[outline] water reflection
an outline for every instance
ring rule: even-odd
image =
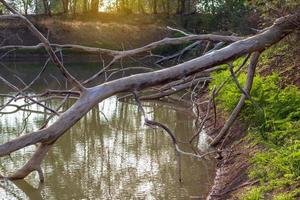
[[[183,183],[179,184],[177,179],[175,153],[170,138],[159,129],[154,130],[144,126],[141,114],[135,105],[129,102],[120,103],[115,96],[106,100],[93,109],[62,137],[48,154],[43,164],[46,182],[39,186],[37,174],[32,174],[24,180],[13,182],[2,180],[0,184],[0,199],[29,199],[33,200],[44,199],[57,199],[61,200],[78,199],[186,199],[191,196],[204,197],[207,192],[212,181],[214,169],[214,162],[210,160],[199,160],[183,156],[182,161]],[[34,113],[26,111],[20,111],[16,113],[1,115],[0,120],[1,135],[0,140],[1,144],[28,132],[37,129],[46,119],[45,109],[32,105],[25,108],[40,111]],[[149,102],[144,105],[150,118],[162,122],[171,127],[179,140],[186,141],[193,135],[193,119],[178,109],[159,103]],[[26,162],[36,147],[31,146],[14,153],[9,157],[0,158],[0,173],[7,173],[16,169]],[[55,109],[59,102],[53,101],[47,105]],[[7,98],[0,98],[1,105],[6,102]],[[10,112],[11,107],[3,111]],[[184,150],[191,150],[183,146]],[[17,104],[23,102],[13,102]]]

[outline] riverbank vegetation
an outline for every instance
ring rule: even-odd
[[[240,117],[249,125],[249,133],[248,138],[252,145],[261,145],[261,151],[255,153],[251,159],[252,166],[250,172],[250,178],[260,181],[259,187],[255,187],[242,197],[246,199],[262,199],[267,192],[275,192],[276,196],[289,196],[291,200],[299,196],[299,180],[300,176],[299,171],[300,151],[299,138],[300,126],[299,115],[300,91],[297,87],[289,85],[283,89],[278,87],[280,77],[275,74],[267,77],[256,76],[251,94],[252,100],[255,102],[248,101]],[[236,97],[241,94],[232,80],[224,89],[227,92],[222,92],[217,99],[221,102],[220,105],[226,110],[231,111],[234,106],[238,102]],[[222,73],[214,76],[215,80],[223,80],[230,74],[226,73]],[[245,80],[245,74],[241,74],[239,79],[242,84]]]
[[[300,106],[300,94],[299,85],[293,85],[289,83],[299,84],[299,75],[285,76],[286,69],[296,67],[294,62],[298,59],[294,53],[294,59],[287,61],[285,57],[283,62],[286,66],[280,67],[277,65],[272,68],[280,68],[275,72],[271,72],[267,75],[255,75],[254,82],[250,93],[251,99],[247,100],[239,118],[248,128],[248,136],[242,140],[247,140],[250,149],[255,146],[259,148],[251,153],[250,164],[250,169],[248,173],[250,179],[259,181],[257,185],[240,194],[240,199],[255,200],[264,199],[270,197],[277,200],[290,199],[297,199],[300,195],[299,185],[300,177]],[[223,111],[231,113],[238,102],[240,94],[240,90],[232,78],[222,89],[217,97],[217,103]],[[280,54],[288,48],[289,45],[286,41],[267,50],[261,57],[260,65],[257,69],[261,72],[270,65],[272,58],[275,54]],[[224,65],[225,70],[221,72],[217,72],[212,75],[212,83],[210,83],[210,88],[220,85],[231,75]],[[246,74],[242,71],[238,77],[239,82],[244,86],[246,79]],[[244,59],[239,59],[234,64],[236,70],[241,64]]]

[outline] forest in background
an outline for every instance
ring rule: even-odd
[[[276,18],[294,12],[299,6],[296,0],[9,0],[8,3],[25,15],[54,16],[61,16],[63,20],[67,18],[72,19],[73,18],[88,20],[96,20],[100,18],[108,18],[117,15],[124,15],[128,16],[129,20],[135,16],[153,16],[160,20],[165,20],[169,19],[178,21],[182,27],[195,33],[202,33],[216,31],[227,31],[237,33],[247,34],[251,33],[251,28],[256,28],[260,24],[269,25]],[[0,13],[7,14],[7,11],[0,5]],[[110,16],[98,15],[102,13],[110,14]]]
[[[169,19],[178,21],[183,27],[196,33],[200,33],[224,30],[246,33],[249,33],[249,27],[256,26],[258,19],[258,13],[255,6],[265,2],[258,0],[253,1],[241,0],[38,0],[15,0],[7,2],[12,6],[25,15],[54,16],[60,16],[64,18],[73,18],[89,20],[96,20],[104,16],[99,14],[104,13],[108,14],[112,17],[116,15],[125,15],[133,19],[135,15],[142,16],[153,16],[160,20],[165,20]],[[270,9],[276,9],[280,5],[274,4],[270,4]],[[0,6],[0,12],[6,15],[7,11]],[[287,3],[286,7],[294,7],[293,3]]]

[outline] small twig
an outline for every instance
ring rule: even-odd
[[[178,29],[170,27],[171,26],[167,26],[167,29],[180,33],[186,36],[190,35],[190,34]]]
[[[212,94],[207,105],[207,111],[205,116],[203,120],[202,120],[198,130],[196,133],[196,134],[193,135],[189,141],[189,143],[192,143],[195,138],[199,136],[202,131],[203,128],[205,124],[208,119],[209,114],[210,112],[211,104],[214,98],[215,94],[215,87],[212,92]]]
[[[134,91],[133,94],[134,97],[139,109],[144,117],[145,121],[145,125],[147,125],[151,127],[156,126],[156,127],[160,127],[162,129],[166,132],[167,132],[172,141],[176,151],[177,151],[182,154],[194,157],[201,159],[212,152],[209,152],[205,154],[201,155],[197,155],[192,153],[190,153],[183,151],[179,148],[177,140],[175,134],[165,125],[161,123],[157,122],[153,120],[148,119],[146,114],[145,110],[144,110],[140,100],[136,91]]]
[[[60,114],[54,110],[46,106],[35,100],[29,96],[25,94],[25,93],[20,90],[15,86],[8,81],[4,78],[1,76],[0,75],[0,80],[1,80],[7,85],[11,88],[13,89],[17,92],[21,94],[32,101],[48,110],[54,113],[59,116]],[[2,107],[1,110],[3,109]]]
[[[244,67],[251,55],[252,54],[248,54],[245,58],[243,62],[234,73],[238,75],[239,75],[239,72],[240,74],[242,68]],[[217,96],[226,83],[229,81],[231,76],[229,76],[217,87],[216,92],[216,96]]]

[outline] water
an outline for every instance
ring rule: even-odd
[[[198,160],[194,158],[183,156],[182,161],[182,174],[183,182],[179,184],[174,149],[170,139],[162,130],[149,128],[144,125],[141,113],[137,111],[137,107],[132,101],[124,102],[117,101],[117,97],[112,97],[99,104],[58,140],[46,157],[42,165],[45,175],[45,184],[39,185],[37,174],[33,173],[24,180],[14,182],[2,180],[0,184],[0,199],[57,199],[61,200],[78,199],[184,199],[205,197],[213,181],[214,167],[213,159]],[[186,108],[181,108],[177,105],[154,102],[144,102],[145,110],[150,118],[165,124],[173,130],[180,141],[187,141],[194,134],[193,120]],[[0,115],[0,128],[1,132],[0,143],[3,143],[38,128],[47,117],[43,108],[32,105],[25,108],[39,112],[20,111],[15,113]],[[36,147],[31,146],[14,153],[9,157],[0,158],[0,172],[6,174],[13,171],[26,162]],[[46,105],[55,108],[60,104],[57,100]],[[54,82],[44,81],[44,85],[56,87]],[[187,151],[192,151],[186,146],[181,144],[181,148]],[[0,87],[0,93],[6,92],[6,87]],[[0,102],[4,103],[9,99],[1,97]],[[9,112],[16,108],[10,107],[3,111]],[[24,102],[17,101],[13,104],[20,104]],[[34,70],[31,74],[37,73]]]

